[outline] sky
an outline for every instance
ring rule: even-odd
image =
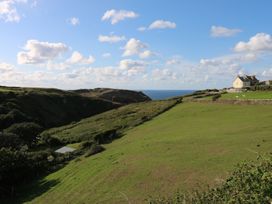
[[[271,24],[272,16],[272,1],[268,0],[161,0],[0,0],[0,85],[38,87],[52,87],[64,89],[71,89],[105,87],[140,90],[145,89],[197,89],[230,87],[235,76],[247,74],[256,75],[261,80],[272,79],[272,28]]]

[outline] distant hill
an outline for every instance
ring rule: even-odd
[[[28,121],[35,122],[46,128],[63,125],[75,121],[116,108],[129,103],[147,101],[152,100],[140,92],[124,90],[106,89],[81,90],[71,91],[66,91],[57,89],[35,88],[10,87],[0,86],[0,130],[8,127],[13,124]]]
[[[82,96],[94,98],[98,98],[113,102],[113,103],[126,104],[135,103],[140,102],[151,101],[151,98],[150,98],[142,92],[140,91],[124,90],[120,89],[100,88],[97,88],[93,89],[85,89],[75,90],[72,92],[80,94]]]

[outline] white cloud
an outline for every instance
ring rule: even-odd
[[[124,41],[126,39],[125,36],[110,35],[110,36],[103,35],[99,35],[98,39],[100,42],[115,43],[122,41]]]
[[[173,58],[174,59],[170,59],[166,61],[166,65],[170,66],[173,65],[177,65],[181,63],[181,61],[179,59]]]
[[[155,69],[153,70],[152,71],[152,78],[154,78],[156,80],[177,80],[177,73],[172,71],[169,69]]]
[[[137,61],[129,59],[124,59],[126,60],[121,60],[119,65],[119,69],[121,69],[121,70],[126,72],[124,73],[123,71],[123,74],[127,75],[128,77],[137,75],[145,72],[146,63],[145,63],[142,61]]]
[[[139,26],[138,31],[145,31],[146,29],[146,27],[140,27]]]
[[[14,70],[14,66],[10,64],[6,63],[0,63],[0,71],[1,73],[5,72],[9,72],[13,70]]]
[[[146,51],[141,52],[139,55],[140,58],[145,59],[150,57],[155,54],[153,53],[149,50],[144,50]]]
[[[69,24],[73,25],[74,26],[81,24],[80,23],[80,22],[79,18],[73,17],[69,19],[68,20]]]
[[[146,47],[147,49],[147,45],[141,42],[141,41],[134,38],[131,38],[126,44],[124,48],[124,51],[123,56],[127,56],[138,55],[142,52],[143,52]]]
[[[176,28],[176,23],[168,21],[162,20],[157,20],[155,21],[151,24],[149,25],[148,29],[152,30],[153,29],[172,29]]]
[[[250,52],[267,51],[272,51],[272,39],[271,35],[264,33],[257,33],[256,35],[250,38],[248,42],[244,42],[242,41],[236,44],[236,45],[234,49],[237,52]]]
[[[249,54],[236,54],[228,55],[216,58],[206,59],[201,59],[200,61],[200,65],[207,66],[215,66],[228,65],[235,64],[240,63],[238,64],[250,63],[255,61],[259,58],[258,57],[257,55],[252,53],[247,53]]]
[[[120,21],[125,20],[127,18],[134,18],[138,17],[138,14],[132,11],[122,10],[118,10],[118,11],[113,9],[112,10],[108,10],[106,11],[101,19],[102,21],[106,21],[107,20],[111,21],[111,24],[115,24],[119,22]]]
[[[47,62],[47,61],[55,59],[57,57],[68,50],[68,46],[62,43],[55,43],[43,42],[36,40],[28,40],[24,48],[25,51],[19,52],[17,55],[17,60],[18,64],[39,64]]]
[[[85,58],[80,52],[76,51],[75,50],[72,54],[72,55],[67,61],[67,63],[74,64],[83,64],[81,65],[85,64],[88,65],[86,64],[90,64],[94,63],[95,59],[94,57],[90,55],[88,58]]]
[[[16,8],[16,5],[20,3],[27,3],[27,0],[1,0],[0,3],[0,21],[1,19],[4,20],[6,22],[19,22],[21,19],[21,17]]]
[[[240,29],[232,29],[221,26],[212,26],[210,32],[212,37],[230,37],[235,35],[243,31]]]
[[[111,53],[103,53],[102,56],[103,58],[107,58],[111,57]]]

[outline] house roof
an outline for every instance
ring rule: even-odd
[[[61,148],[56,150],[55,152],[58,153],[62,153],[63,154],[68,152],[72,152],[76,150],[76,149],[69,147],[65,146]]]
[[[241,81],[246,82],[255,82],[259,80],[256,78],[257,77],[253,75],[251,76],[247,75],[243,76],[238,76],[240,75],[237,76]]]

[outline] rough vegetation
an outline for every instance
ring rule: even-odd
[[[173,100],[157,101],[145,102],[132,104],[125,106],[88,118],[82,120],[76,123],[75,123],[57,128],[53,128],[46,131],[42,133],[42,136],[49,135],[50,137],[57,138],[64,143],[72,143],[84,141],[89,140],[94,140],[101,144],[110,142],[115,139],[121,136],[124,131],[128,129],[136,126],[142,123],[151,119],[157,115],[167,110],[175,105],[180,102],[180,99],[171,99]]]

